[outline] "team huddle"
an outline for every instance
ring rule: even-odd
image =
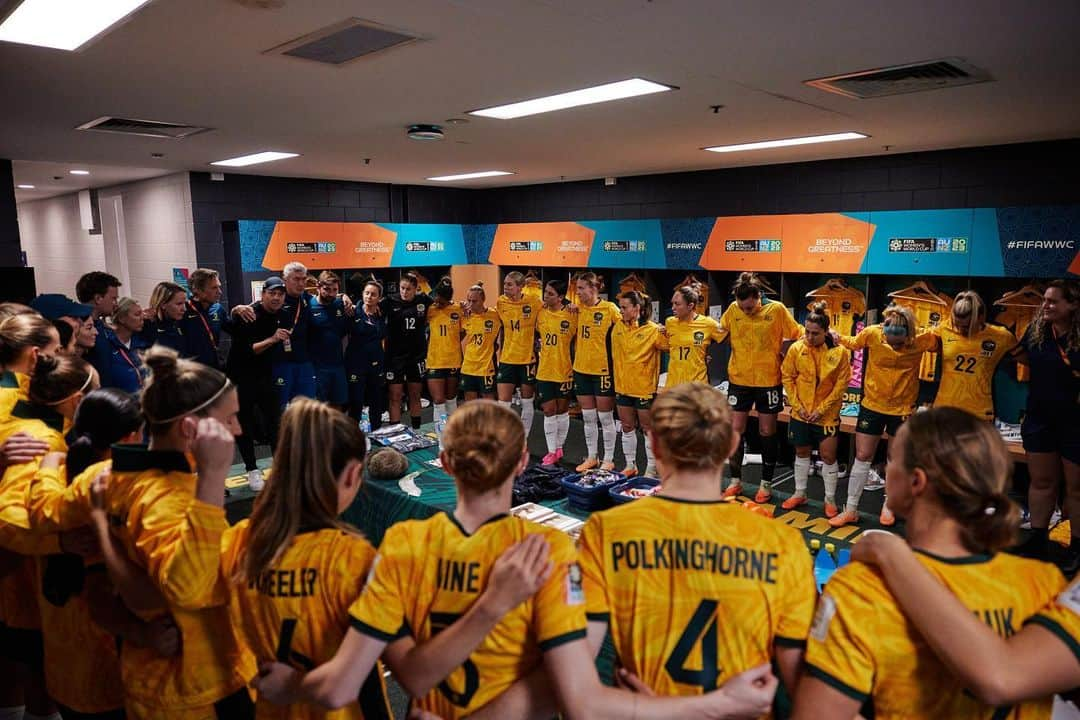
[[[427,298],[407,275],[392,300],[371,282],[355,307],[341,298],[309,298],[290,268],[267,281],[260,301],[220,318],[234,334],[227,374],[190,352],[179,311],[170,326],[154,308],[142,319],[167,338],[142,352],[138,394],[102,385],[103,372],[63,346],[56,324],[25,305],[0,305],[0,442],[5,462],[0,488],[0,602],[2,717],[41,716],[116,718],[389,717],[383,666],[412,698],[412,716],[427,718],[741,718],[767,715],[782,681],[796,718],[1016,718],[1050,717],[1050,695],[1080,686],[1080,582],[1070,586],[1052,565],[997,552],[1015,543],[1020,511],[1008,496],[1013,463],[998,430],[985,419],[986,365],[1015,350],[1004,338],[985,356],[985,313],[977,296],[958,299],[940,334],[918,335],[909,312],[890,306],[882,322],[851,337],[831,334],[829,315],[815,307],[801,327],[781,303],[767,301],[757,276],[744,273],[720,322],[698,314],[699,289],[680,287],[665,325],[649,322],[649,300],[635,289],[605,302],[591,273],[577,279],[573,304],[560,282],[547,283],[539,300],[525,295],[523,278],[510,275],[493,309],[478,285],[460,305],[445,281]],[[837,522],[835,452],[839,404],[854,346],[871,348],[857,438],[891,436],[886,482],[890,510],[906,520],[906,537],[866,533],[855,547],[856,562],[839,570],[818,596],[801,533],[728,501],[741,492],[742,433],[756,408],[764,455],[762,503],[772,494],[777,416],[787,395],[790,438],[797,451],[796,490],[784,506],[804,504],[810,449],[816,445],[825,463],[826,502]],[[405,406],[418,423],[420,384],[427,380],[438,417],[446,415],[440,460],[458,488],[455,510],[392,525],[377,548],[338,517],[362,497],[367,439],[350,407],[351,352],[387,383],[390,419]],[[645,430],[646,473],[661,479],[661,493],[591,515],[578,540],[510,514],[513,483],[529,462],[527,431],[536,394],[543,412],[548,462],[559,463],[571,391],[582,408],[587,454],[580,468],[613,467],[617,408],[629,475],[636,469],[637,429]],[[250,417],[280,407],[272,470],[249,518],[228,527],[223,507],[225,479]],[[1057,283],[1023,344],[1034,375],[1057,361],[1068,371],[1080,351],[1080,298],[1071,284]],[[324,402],[302,396],[335,389],[337,372],[316,361],[318,310],[339,302],[347,331],[345,392]],[[965,371],[944,375],[934,408],[915,413],[918,362],[931,347]],[[708,344],[731,342],[728,393],[706,385]],[[618,658],[617,688],[602,684],[594,661],[607,634]],[[1035,437],[1073,464],[1072,416],[1060,415],[1065,432]],[[359,415],[378,424],[381,403],[366,389]],[[667,383],[657,392],[662,352],[669,353]],[[508,402],[517,388],[525,402],[520,417]],[[858,509],[853,473],[846,511]],[[360,323],[367,346],[352,348]],[[401,342],[398,328],[425,338]],[[244,358],[262,364],[238,374]]]

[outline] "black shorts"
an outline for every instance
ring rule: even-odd
[[[454,378],[458,378],[460,375],[460,368],[436,368],[436,369],[427,369],[427,379],[432,380],[442,380]]]
[[[616,402],[617,406],[632,407],[638,410],[646,411],[650,409],[655,396],[642,398],[621,394],[616,394]]]
[[[516,386],[527,385],[536,385],[536,380],[537,364],[515,364],[503,363],[499,365],[497,373],[497,383],[502,384],[512,384]]]
[[[1024,449],[1030,453],[1059,453],[1063,459],[1076,464],[1080,464],[1080,424],[1056,422],[1052,420],[1029,416],[1024,421],[1021,430]]]
[[[476,376],[462,373],[460,381],[460,388],[462,392],[484,394],[492,394],[495,390],[495,375],[481,376]]]
[[[411,383],[419,383],[424,381],[427,373],[426,358],[415,359],[405,358],[390,359],[386,372],[386,380],[389,385]]]
[[[34,629],[13,628],[6,625],[0,625],[0,655],[12,662],[24,664],[35,670],[43,669],[44,652],[42,631]],[[40,598],[43,603],[44,598]]]
[[[743,386],[729,383],[728,398],[732,410],[739,412],[748,412],[755,407],[759,414],[778,414],[783,408],[783,391],[781,385],[766,387],[759,387]]]
[[[567,381],[562,383],[551,381],[545,381],[541,380],[537,382],[537,395],[542,404],[556,400],[567,399],[573,394],[573,381]]]
[[[788,424],[788,442],[795,447],[816,447],[825,439],[837,436],[839,425],[825,426],[811,424],[792,418]]]
[[[598,375],[583,373],[574,370],[574,391],[577,396],[614,397],[615,394],[612,375]]]
[[[856,433],[880,437],[884,431],[890,437],[895,437],[900,427],[906,420],[908,416],[901,416],[885,414],[860,406],[856,427]]]

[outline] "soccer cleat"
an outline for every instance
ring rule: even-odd
[[[558,462],[558,454],[554,452],[549,452],[543,456],[542,461],[542,465],[549,466],[555,466]]]
[[[722,498],[732,498],[737,496],[741,494],[743,490],[741,483],[737,483],[731,485],[724,490],[722,494]]]
[[[259,469],[255,469],[247,472],[247,479],[249,487],[255,493],[261,492],[265,486],[265,482],[262,471]]]
[[[561,447],[556,450],[557,459],[560,460],[563,458],[563,454],[564,454],[563,450]]]
[[[806,504],[809,500],[804,496],[792,496],[782,503],[781,507],[786,510],[791,510]]]
[[[883,505],[879,519],[880,524],[883,526],[891,526],[895,524],[896,520],[894,515],[890,509],[887,506]]]
[[[615,467],[614,462],[604,461],[599,466],[601,470],[610,471],[614,471]]]
[[[842,527],[851,524],[857,524],[859,517],[856,511],[846,510],[829,519],[830,526],[835,527]]]
[[[766,503],[770,500],[771,496],[771,491],[762,489],[759,489],[756,494],[754,499],[755,503],[762,504]]]
[[[885,485],[884,479],[875,469],[871,468],[869,471],[868,478],[863,491],[878,491],[884,489]]]
[[[599,467],[599,461],[595,458],[589,457],[576,467],[576,472],[581,473]]]
[[[824,506],[824,512],[827,518],[833,518],[837,516],[839,512],[838,508],[834,503],[825,501]]]
[[[626,479],[631,478],[636,476],[639,474],[636,466],[632,465],[628,465],[620,472]]]

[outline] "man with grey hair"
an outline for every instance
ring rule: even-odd
[[[309,302],[311,297],[306,293],[307,267],[300,262],[290,262],[283,268],[282,275],[286,292],[284,304],[279,314],[279,327],[289,332],[289,338],[273,347],[271,351],[272,371],[282,407],[286,406],[296,396],[316,397],[316,374],[311,360],[309,344],[311,320]]]

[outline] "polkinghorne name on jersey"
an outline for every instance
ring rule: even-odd
[[[700,539],[678,538],[662,539],[637,539],[613,541],[610,550],[613,570],[694,570],[774,584],[779,570],[778,561],[779,553],[720,544]]]
[[[316,568],[307,567],[277,570],[272,569],[264,572],[258,577],[248,581],[248,587],[268,597],[311,597],[315,595],[318,572]]]

